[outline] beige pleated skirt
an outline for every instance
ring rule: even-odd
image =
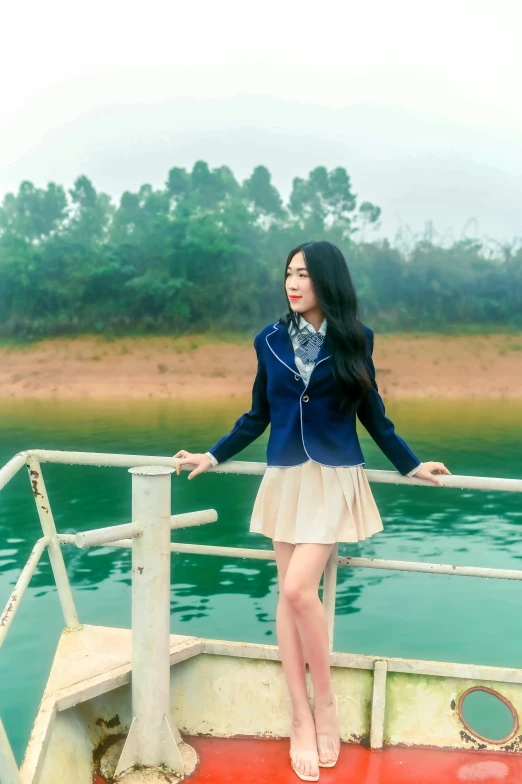
[[[383,524],[363,466],[326,466],[310,459],[301,465],[285,467],[268,466],[264,474],[256,496],[250,522],[250,531],[262,534],[275,540],[292,543],[325,543],[361,541],[383,530]]]

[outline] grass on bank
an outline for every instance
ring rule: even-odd
[[[251,348],[253,335],[222,330],[213,332],[178,335],[143,333],[130,333],[118,336],[95,333],[89,333],[66,336],[34,337],[0,337],[0,347],[9,352],[28,352],[35,349],[60,348],[67,352],[67,356],[76,351],[76,360],[100,361],[108,355],[132,355],[146,348],[152,350],[161,350],[177,354],[187,354],[207,345],[221,343]],[[413,341],[429,338],[435,338],[445,343],[456,337],[471,337],[469,348],[472,352],[479,352],[481,347],[474,339],[494,340],[499,338],[502,342],[495,347],[499,355],[505,355],[509,352],[522,351],[522,329],[509,325],[446,325],[445,329],[387,332],[374,328],[384,349],[388,341],[398,338],[409,338]],[[90,351],[88,356],[77,350],[81,347],[85,352]]]

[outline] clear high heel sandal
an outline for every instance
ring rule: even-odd
[[[312,781],[314,782],[319,780],[319,769],[316,775],[306,775],[295,768],[296,758],[299,758],[304,761],[308,761],[315,764],[318,769],[319,761],[317,747],[297,751],[292,749],[292,738],[290,741],[290,750],[291,766],[297,776],[304,781]]]
[[[315,762],[319,766],[318,752],[315,750],[310,749],[298,751],[294,751],[290,748],[291,765],[294,771],[299,778],[304,781],[319,781],[319,772],[314,776],[305,775],[297,770],[294,765],[296,755],[298,755],[300,759]]]
[[[319,767],[330,768],[334,766],[337,762],[339,755],[340,751],[339,751],[334,761],[329,763],[322,763],[319,759],[318,763]],[[338,719],[338,700],[336,695],[333,695],[333,698],[337,717]],[[329,736],[332,733],[316,733],[317,737],[321,735]],[[328,706],[323,706],[318,710],[322,710]]]

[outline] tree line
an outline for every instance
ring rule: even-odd
[[[361,317],[378,329],[447,329],[500,326],[516,328],[522,326],[522,246],[513,243],[492,254],[480,239],[463,239],[446,244],[424,234],[406,247],[381,239],[367,239],[379,225],[381,208],[367,201],[358,201],[345,168],[315,167],[306,179],[295,177],[288,203],[284,204],[267,168],[260,165],[240,184],[228,166],[213,168],[200,159],[190,171],[174,166],[160,190],[145,184],[135,193],[124,192],[117,206],[85,176],[78,177],[70,190],[51,182],[43,189],[26,180],[16,193],[7,193],[0,207],[0,336],[34,338],[95,332],[111,335],[138,333],[173,334],[211,330],[250,332],[284,312],[284,263],[289,250],[306,239],[328,239],[344,251],[361,304]]]

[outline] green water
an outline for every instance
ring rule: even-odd
[[[335,649],[371,654],[522,667],[522,649],[519,622],[522,588],[519,582],[356,569],[340,569],[338,584]],[[24,448],[172,455],[181,448],[205,452],[250,404],[234,397],[228,403],[126,402],[5,402],[0,404],[0,465]],[[522,494],[371,484],[386,530],[359,545],[340,545],[340,554],[508,568],[522,568]],[[398,430],[422,460],[441,460],[455,474],[522,478],[522,402],[469,400],[454,402],[433,400],[390,401],[386,407]],[[176,554],[172,560],[172,632],[275,644],[276,571],[273,563]],[[0,712],[17,757],[21,761],[63,623],[50,567],[45,554],[0,653]],[[65,533],[124,523],[131,519],[131,475],[124,469],[43,464],[44,477],[58,530]],[[172,513],[215,507],[219,522],[174,533],[179,541],[254,547],[271,547],[270,539],[248,533],[249,515],[261,477],[207,473],[189,482],[186,471],[172,480]],[[81,622],[130,627],[130,552],[99,547],[84,552],[68,546],[64,552]],[[21,568],[41,531],[25,467],[0,493],[0,606],[4,606]],[[358,427],[367,468],[393,468],[362,427]],[[268,431],[236,459],[264,460]]]

